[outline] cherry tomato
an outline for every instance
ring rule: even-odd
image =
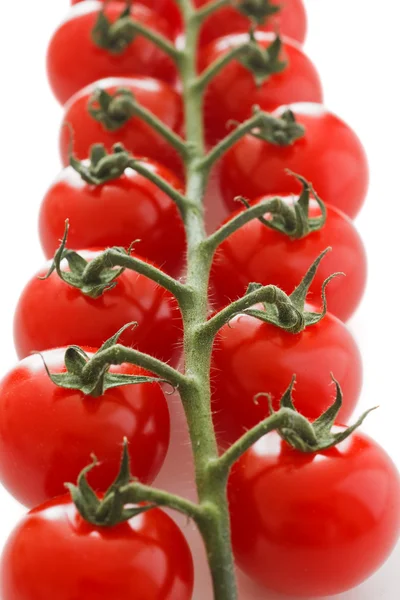
[[[354,409],[361,389],[362,377],[361,358],[354,339],[341,321],[329,313],[317,324],[309,327],[299,334],[289,333],[249,315],[241,315],[233,318],[229,324],[223,327],[217,338],[213,354],[212,378],[213,388],[213,405],[216,427],[222,443],[236,439],[248,429],[267,417],[269,413],[267,397],[260,397],[257,402],[253,399],[259,393],[271,394],[276,409],[294,374],[298,377],[294,393],[294,400],[297,410],[308,418],[315,419],[333,403],[335,392],[331,378],[331,372],[341,385],[343,392],[343,406],[339,414],[340,422],[346,422]],[[308,310],[318,310],[309,306]]]
[[[50,43],[47,54],[47,69],[50,85],[54,94],[62,105],[73,95],[86,85],[105,77],[139,75],[147,75],[171,82],[176,78],[176,69],[171,59],[150,41],[139,34],[123,52],[116,54],[97,46],[92,39],[91,34],[100,13],[101,3],[84,2],[73,8],[67,18],[56,31]],[[132,17],[141,24],[170,39],[174,37],[172,27],[161,17],[142,5],[133,3],[131,10]],[[121,14],[121,3],[110,1],[104,9],[106,17],[114,22]]]
[[[125,331],[120,340],[123,345],[136,347],[140,350],[163,360],[176,359],[181,336],[181,321],[176,301],[171,294],[146,277],[127,270],[119,277],[117,285],[96,299],[85,296],[77,289],[70,286],[59,278],[55,271],[47,280],[40,280],[37,276],[44,276],[48,269],[44,267],[35,277],[30,280],[23,291],[18,303],[14,319],[14,341],[19,358],[24,358],[31,352],[72,345],[99,347],[127,323],[135,321],[139,324],[136,328]],[[79,252],[88,260],[97,256],[98,252]]]
[[[24,359],[6,375],[0,383],[0,478],[2,483],[17,500],[30,508],[65,493],[64,482],[75,482],[79,474],[90,460],[90,456],[93,452],[101,463],[88,474],[89,481],[94,489],[105,492],[114,480],[119,469],[121,452],[121,439],[128,438],[132,473],[143,482],[151,483],[158,473],[164,461],[168,447],[170,430],[168,406],[160,387],[155,383],[136,384],[107,390],[101,397],[85,396],[81,391],[59,388],[50,380],[40,356],[34,355]],[[65,372],[64,357],[66,348],[43,352],[43,358],[52,374]],[[111,367],[111,372],[132,375],[146,375],[145,370],[125,364],[117,367]]]
[[[276,32],[276,31],[301,43],[305,41],[307,26],[307,17],[304,5],[302,0],[285,0],[282,2],[278,1],[274,3],[281,6],[281,11],[268,19],[264,25],[259,25],[258,30]],[[206,20],[202,28],[200,40],[201,45],[205,45],[220,37],[237,32],[248,32],[250,24],[249,19],[233,7],[229,6],[220,9]],[[200,8],[208,4],[211,0],[195,0],[196,6]]]
[[[178,32],[182,29],[182,20],[179,8],[177,2],[174,0],[141,0],[140,3],[155,12],[159,16],[166,20],[169,24],[173,26],[175,31]],[[71,0],[71,4],[74,5],[84,1],[82,0]],[[119,1],[126,6],[126,0],[114,0]],[[103,4],[106,0],[97,0]]]
[[[262,109],[269,112],[286,103],[301,101],[321,102],[323,97],[320,79],[314,66],[298,45],[288,39],[284,39],[282,56],[288,60],[288,65],[282,73],[272,75],[265,82],[258,86],[251,71],[238,60],[233,60],[214,78],[207,88],[205,103],[205,123],[208,140],[211,144],[229,133],[229,122],[233,121],[242,122],[252,115],[253,106],[257,105]],[[201,72],[232,48],[244,44],[248,39],[248,33],[228,35],[216,40],[200,51],[199,63]],[[255,35],[259,45],[263,48],[268,48],[275,39],[275,34],[258,31]]]
[[[89,600],[125,600],[129,598],[141,600],[191,600],[193,590],[193,564],[189,548],[181,531],[168,515],[158,509],[143,513],[127,522],[111,528],[94,526],[83,520],[67,495],[53,500],[31,511],[17,526],[7,542],[2,558],[0,587],[2,600],[67,600],[82,598]]]
[[[348,319],[353,314],[361,299],[365,288],[367,271],[365,250],[361,239],[350,219],[340,211],[327,205],[327,219],[322,229],[313,232],[300,239],[291,239],[286,235],[268,228],[258,220],[253,220],[228,238],[220,247],[215,258],[212,271],[213,299],[217,310],[244,294],[250,282],[258,282],[264,285],[273,284],[290,294],[299,283],[310,265],[320,253],[328,247],[334,249],[322,261],[310,290],[308,301],[318,303],[321,296],[321,288],[325,279],[335,272],[343,272],[347,277],[338,277],[330,283],[327,289],[328,310],[343,321]],[[310,200],[309,218],[316,218],[321,214],[316,200]],[[298,200],[291,195],[283,199],[289,203]],[[253,203],[269,199],[267,195]]]
[[[296,103],[289,107],[295,115],[297,121],[305,126],[305,136],[290,146],[282,147],[268,143],[249,135],[236,144],[221,161],[220,185],[227,206],[234,208],[233,197],[240,195],[253,199],[265,194],[282,194],[297,193],[301,186],[295,178],[287,174],[287,168],[300,174],[313,183],[314,187],[325,202],[338,208],[352,218],[356,216],[364,201],[368,188],[369,171],[365,151],[354,131],[344,122],[321,105],[310,103]],[[281,107],[275,113],[278,117],[287,107]]]
[[[274,433],[264,437],[240,459],[232,471],[229,484],[229,494],[233,533],[233,545],[237,563],[250,576],[269,589],[283,593],[291,598],[335,595],[356,586],[375,572],[385,561],[395,546],[400,530],[400,484],[398,472],[391,460],[379,445],[362,433],[357,433],[333,449],[310,455],[299,452],[290,447]]]
[[[117,246],[128,247],[134,239],[141,240],[135,246],[144,257],[159,264],[169,273],[177,274],[182,266],[185,250],[185,234],[181,218],[175,203],[154,184],[131,169],[127,169],[122,176],[99,186],[87,184],[72,167],[67,167],[48,191],[42,204],[39,223],[41,243],[47,258],[52,257],[58,247],[63,234],[66,218],[70,220],[70,229],[68,239],[68,248],[75,249],[86,247],[108,247]],[[166,180],[172,187],[182,190],[182,184],[169,170],[151,160],[146,160],[146,168]]]
[[[177,133],[181,133],[183,116],[181,99],[178,93],[167,84],[150,78],[135,77],[129,78],[105,79],[88,86],[72,97],[65,107],[64,123],[69,123],[74,133],[73,140],[74,155],[81,160],[87,159],[89,155],[91,146],[96,143],[102,143],[110,153],[115,143],[122,143],[126,149],[138,157],[147,157],[155,160],[169,168],[178,175],[182,175],[182,163],[177,154],[161,136],[154,132],[151,127],[138,118],[134,117],[125,122],[121,127],[114,131],[108,130],[88,113],[88,103],[96,89],[103,89],[113,95],[120,87],[131,91],[139,103],[152,112],[167,125]],[[69,128],[63,126],[60,132],[60,149],[63,166],[68,166],[71,141],[71,136]]]

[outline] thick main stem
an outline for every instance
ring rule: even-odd
[[[204,100],[197,84],[196,60],[199,26],[191,0],[182,0],[181,4],[186,30],[186,43],[180,61],[180,70],[183,86],[186,131],[189,153],[186,162],[186,194],[188,201],[184,208],[183,215],[187,237],[187,285],[191,293],[183,303],[185,373],[188,383],[180,391],[187,419],[192,445],[199,502],[204,510],[204,517],[199,524],[206,548],[212,577],[215,600],[237,600],[237,589],[230,537],[230,524],[225,479],[218,476],[215,467],[218,456],[218,449],[212,420],[210,382],[210,370],[212,338],[204,336],[202,327],[207,320],[208,306],[208,286],[212,254],[206,244],[203,199],[209,171],[200,164],[205,155],[202,106]]]

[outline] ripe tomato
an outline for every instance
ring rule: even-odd
[[[71,10],[69,15],[56,31],[51,40],[47,54],[47,69],[50,85],[54,94],[61,104],[65,103],[71,96],[90,83],[105,77],[139,75],[146,75],[172,82],[176,76],[176,69],[171,59],[155,45],[139,34],[123,52],[116,54],[97,46],[90,37],[99,15],[101,3],[80,3]],[[133,3],[131,10],[132,17],[145,26],[170,39],[174,37],[172,27],[165,20],[149,9],[139,4]],[[113,22],[120,16],[123,8],[119,2],[110,2],[104,9],[106,17]]]
[[[343,406],[339,414],[340,421],[345,423],[353,411],[361,389],[362,377],[361,358],[354,339],[340,320],[328,313],[321,321],[298,334],[289,333],[249,315],[240,315],[232,319],[229,325],[224,326],[217,337],[213,355],[212,377],[213,387],[213,406],[217,430],[222,442],[235,440],[248,429],[267,417],[269,413],[267,398],[261,396],[256,404],[254,397],[259,393],[268,393],[272,395],[274,408],[278,408],[281,397],[287,388],[293,375],[298,375],[294,393],[294,400],[297,410],[308,418],[315,419],[332,404],[335,392],[331,379],[331,372],[339,382],[343,391]]]
[[[157,263],[170,273],[177,274],[182,266],[185,250],[185,234],[181,218],[175,203],[154,184],[131,169],[127,169],[122,176],[98,186],[87,184],[72,167],[67,167],[48,191],[43,201],[40,214],[39,227],[42,246],[47,257],[52,257],[58,247],[68,218],[71,224],[68,239],[68,248],[75,249],[87,247],[108,247],[117,246],[128,247],[134,239],[142,240],[135,246],[145,258]],[[154,161],[146,160],[146,168],[163,178],[173,187],[182,190],[182,184],[170,171]]]
[[[358,213],[364,201],[368,188],[369,171],[365,151],[354,131],[344,122],[321,105],[310,103],[296,103],[289,107],[295,115],[297,121],[305,126],[305,136],[290,146],[282,147],[265,142],[250,135],[245,137],[232,148],[222,160],[221,165],[220,182],[221,192],[227,205],[232,208],[237,205],[233,201],[234,196],[241,195],[253,199],[265,194],[287,194],[300,192],[301,186],[295,178],[287,174],[287,168],[300,174],[312,183],[320,196],[325,202],[341,210],[352,218]],[[280,115],[287,107],[280,107],[275,114]]]
[[[182,28],[182,19],[178,5],[175,0],[141,0],[140,3],[152,10],[159,16],[166,20],[171,25],[174,27],[174,31],[179,32]],[[84,1],[82,0],[71,0],[71,4],[74,5]],[[126,0],[115,0],[120,2],[126,5]],[[100,0],[98,1],[104,3],[106,0]]]
[[[183,116],[181,96],[167,84],[150,78],[135,77],[133,78],[105,79],[88,86],[72,97],[65,107],[64,123],[69,123],[74,133],[73,142],[74,155],[81,160],[87,159],[89,155],[91,146],[96,143],[102,143],[110,153],[115,143],[122,143],[128,151],[132,152],[136,157],[147,157],[155,160],[166,166],[179,175],[182,173],[182,163],[177,154],[161,136],[153,131],[151,127],[136,117],[131,118],[115,131],[108,130],[88,113],[88,103],[96,89],[103,89],[112,95],[120,88],[130,90],[139,103],[152,112],[167,125],[177,133],[181,133]],[[69,129],[63,126],[60,132],[60,149],[63,166],[69,165],[69,157],[71,137]]]
[[[82,598],[89,600],[125,600],[129,598],[144,600],[191,600],[193,590],[193,564],[189,548],[181,531],[168,515],[158,509],[143,513],[127,522],[111,528],[94,526],[83,520],[67,495],[51,501],[31,511],[19,524],[9,538],[2,557],[0,590],[2,600],[68,600]]]
[[[122,344],[136,347],[140,350],[164,360],[170,360],[176,356],[181,337],[181,321],[177,304],[171,294],[146,277],[127,270],[119,277],[117,286],[95,299],[85,296],[77,289],[70,286],[59,278],[55,271],[47,280],[40,280],[37,276],[44,276],[49,268],[45,267],[28,282],[19,300],[14,319],[14,341],[19,358],[23,358],[31,352],[72,345],[99,347],[127,323],[135,321],[140,325],[136,328],[125,331],[120,339]],[[88,260],[97,256],[98,252],[84,252],[80,254]]]
[[[143,482],[151,483],[158,473],[164,461],[168,447],[170,430],[168,406],[160,387],[155,383],[136,384],[107,390],[101,397],[85,396],[82,392],[58,387],[49,379],[40,356],[34,355],[23,360],[7,374],[0,384],[0,478],[2,483],[17,500],[30,508],[65,493],[64,482],[75,482],[82,469],[87,466],[92,452],[99,459],[100,465],[89,473],[89,481],[94,489],[105,492],[114,480],[120,464],[121,441],[125,436],[128,440],[132,474]],[[66,348],[44,352],[43,357],[51,373],[65,372],[64,357]],[[127,364],[111,368],[111,372],[133,375],[146,375],[145,370]]]
[[[250,576],[269,589],[283,593],[291,598],[335,595],[356,586],[371,575],[381,566],[395,546],[400,530],[400,482],[396,468],[386,453],[373,440],[358,432],[333,449],[310,455],[295,450],[282,441],[276,432],[264,437],[240,459],[232,471],[229,484],[229,494],[233,533],[233,545],[237,563]]]
[[[320,79],[314,65],[297,44],[288,39],[284,39],[282,55],[289,61],[286,69],[281,73],[273,75],[258,87],[252,73],[238,60],[234,60],[223,69],[212,81],[207,88],[205,102],[205,123],[207,136],[210,143],[219,139],[228,133],[228,121],[242,122],[252,115],[252,108],[256,105],[262,109],[269,112],[286,103],[301,101],[321,102],[323,97]],[[200,51],[199,63],[201,72],[232,48],[244,44],[248,39],[248,33],[228,35],[216,40]],[[275,39],[275,34],[258,31],[255,35],[259,45],[263,48],[268,48]]]
[[[258,220],[253,220],[228,238],[220,247],[215,258],[212,271],[213,299],[217,309],[244,295],[249,283],[256,282],[266,285],[273,284],[290,294],[299,283],[310,265],[321,252],[330,246],[333,250],[322,261],[310,290],[308,301],[318,303],[320,299],[322,283],[334,272],[344,272],[347,277],[338,277],[329,284],[326,291],[329,311],[343,321],[348,319],[354,312],[362,297],[366,282],[367,271],[365,250],[362,241],[351,220],[343,213],[331,206],[327,206],[327,220],[321,230],[315,231],[300,239],[292,239],[282,233],[270,229]],[[309,218],[316,218],[321,214],[316,200],[310,200]],[[292,196],[284,198],[288,203],[298,200]],[[267,195],[253,203],[269,199]]]
[[[283,2],[278,1],[274,3],[281,6],[280,12],[268,19],[264,25],[259,25],[258,29],[262,31],[270,31],[274,32],[279,31],[280,33],[297,41],[303,43],[305,39],[307,27],[307,17],[304,5],[302,0],[284,0]],[[233,7],[229,6],[221,9],[206,20],[202,28],[200,40],[201,45],[205,45],[220,37],[237,32],[248,32],[250,24],[249,19]],[[195,0],[196,6],[200,8],[208,4],[211,0]]]

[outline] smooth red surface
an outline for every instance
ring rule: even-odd
[[[181,218],[175,203],[154,184],[131,169],[127,169],[122,176],[99,186],[90,185],[84,182],[72,167],[67,167],[46,194],[41,207],[39,222],[40,239],[46,257],[51,258],[59,246],[65,227],[65,220],[69,218],[70,226],[68,238],[68,248],[75,249],[90,247],[106,247],[119,246],[127,248],[135,239],[141,240],[134,245],[142,256],[161,265],[168,273],[177,274],[182,268],[185,252],[185,234]],[[182,184],[170,171],[154,161],[149,160],[144,163],[149,170],[165,180],[174,188],[182,191]]]
[[[128,438],[132,474],[144,483],[152,483],[162,466],[168,449],[170,429],[168,405],[159,384],[137,384],[108,390],[100,397],[85,396],[81,391],[59,388],[51,381],[45,370],[41,356],[36,355],[27,358],[14,367],[0,382],[0,481],[18,501],[31,508],[65,493],[65,482],[76,483],[79,473],[89,464],[91,453],[95,454],[100,463],[88,476],[89,482],[96,490],[104,492],[114,480],[120,464],[122,439]],[[52,373],[64,372],[65,348],[43,352],[43,359]],[[145,370],[125,364],[121,366],[111,368],[111,372],[133,375],[146,375]]]
[[[388,455],[373,440],[358,432],[334,449],[311,455],[305,455],[291,448],[274,433],[262,439],[239,460],[230,477],[229,492],[233,531],[233,545],[237,562],[246,573],[268,588],[286,594],[289,598],[323,596],[338,594],[358,585],[374,573],[388,557],[398,539],[400,527],[400,484],[397,470]]]
[[[49,82],[53,92],[59,102],[63,105],[77,92],[85,86],[104,77],[146,75],[172,83],[176,77],[176,69],[171,59],[155,45],[140,35],[121,53],[116,54],[97,46],[90,36],[96,23],[101,5],[93,3],[86,10],[82,10],[82,4],[73,8],[67,18],[58,28],[51,39],[47,53],[47,70]],[[141,4],[132,3],[131,14],[133,19],[171,40],[175,37],[173,28],[161,17]],[[106,17],[113,22],[118,19],[124,7],[118,2],[110,2],[104,9]]]
[[[157,509],[147,512],[121,525],[110,528],[95,527],[83,521],[68,496],[63,496],[32,511],[21,521],[9,538],[2,557],[0,587],[2,600],[109,600],[191,600],[193,588],[193,566],[190,551],[182,533],[169,516]]]
[[[297,410],[310,419],[315,419],[334,402],[335,390],[331,378],[331,372],[341,385],[343,392],[343,406],[339,414],[339,421],[345,424],[355,408],[361,390],[362,370],[360,353],[353,338],[342,322],[328,313],[322,321],[298,334],[292,334],[247,315],[240,315],[231,320],[230,324],[223,327],[217,338],[213,354],[212,376],[213,405],[216,430],[222,442],[236,439],[247,430],[265,418],[269,413],[267,397],[260,397],[257,403],[253,399],[258,392],[272,394],[273,404],[276,409],[294,374],[298,377],[293,396]],[[309,305],[308,310],[317,310]]]
[[[307,17],[304,5],[302,0],[279,0],[274,3],[282,7],[280,12],[268,19],[264,25],[259,25],[258,30],[276,32],[276,31],[301,43],[305,40],[307,28]],[[248,32],[250,22],[248,18],[233,7],[224,7],[206,20],[202,28],[200,39],[201,45],[205,45],[218,38],[236,32]],[[195,0],[196,6],[201,7],[209,3],[210,0]]]
[[[167,361],[176,358],[180,346],[182,331],[181,319],[176,301],[171,295],[145,276],[127,270],[119,277],[116,287],[95,299],[85,296],[77,289],[70,286],[61,280],[55,272],[46,280],[40,280],[37,275],[44,276],[48,270],[44,268],[28,282],[19,299],[14,318],[14,342],[19,358],[23,358],[31,352],[72,345],[99,347],[127,323],[137,321],[138,327],[127,330],[119,339],[122,344],[135,347],[142,351]]]
[[[294,177],[286,173],[286,168],[300,174],[311,182],[319,195],[325,202],[341,210],[352,218],[356,216],[363,204],[368,188],[369,172],[367,159],[363,146],[354,131],[343,121],[319,104],[294,104],[290,106],[296,117],[297,121],[305,126],[306,130],[305,136],[290,146],[278,147],[251,136],[247,136],[237,143],[221,162],[220,183],[221,191],[227,205],[233,210],[237,206],[233,199],[238,195],[242,195],[252,200],[264,194],[278,194],[298,193],[301,187]],[[280,115],[283,109],[279,109],[275,114]]]
[[[257,86],[252,73],[238,60],[234,60],[219,73],[208,86],[205,99],[205,118],[206,134],[209,142],[211,143],[227,134],[229,130],[229,121],[243,121],[252,115],[252,110],[255,105],[268,112],[283,104],[294,102],[322,102],[323,94],[319,76],[313,64],[297,44],[285,37],[283,46],[282,57],[288,59],[288,66],[282,73],[273,75],[261,85]],[[201,72],[232,48],[244,44],[248,39],[248,34],[234,34],[217,39],[201,51],[199,55],[199,65]],[[259,45],[263,48],[268,48],[275,38],[275,34],[260,31],[255,34]]]
[[[88,111],[88,102],[96,88],[101,88],[112,94],[121,88],[130,90],[139,103],[152,112],[168,126],[176,132],[181,134],[183,117],[182,108],[182,101],[180,95],[166,83],[146,77],[132,77],[128,78],[105,79],[85,88],[71,98],[65,107],[64,123],[60,131],[60,150],[63,166],[68,166],[71,142],[70,127],[73,132],[73,151],[75,156],[80,159],[88,158],[91,146],[96,143],[102,143],[110,153],[114,144],[121,143],[138,158],[144,157],[156,160],[178,174],[182,175],[182,163],[176,152],[172,149],[162,137],[153,131],[151,127],[138,118],[132,117],[118,129],[114,131],[107,130],[102,124],[91,117]],[[69,124],[70,128],[65,126],[65,122]]]
[[[253,220],[228,238],[220,247],[215,258],[212,271],[212,299],[217,309],[244,295],[249,283],[256,282],[266,285],[273,284],[289,294],[296,288],[315,259],[326,248],[331,247],[332,251],[325,256],[320,265],[308,296],[308,301],[317,303],[321,302],[321,291],[323,282],[331,275],[338,272],[345,273],[345,277],[340,276],[330,282],[326,290],[329,311],[343,321],[347,320],[353,314],[362,298],[365,287],[367,274],[366,255],[362,241],[350,218],[331,206],[327,206],[327,219],[323,228],[300,239],[291,239],[286,235],[270,229],[257,220]],[[316,201],[311,199],[309,214],[310,218],[320,217],[320,210]],[[284,199],[289,203],[297,202],[298,197],[290,196]],[[269,199],[265,195],[254,203]]]

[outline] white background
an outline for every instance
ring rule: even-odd
[[[370,270],[369,284],[364,302],[350,326],[357,338],[363,354],[365,371],[364,390],[359,412],[372,405],[381,404],[381,409],[370,417],[364,429],[382,443],[400,467],[400,446],[396,419],[400,418],[398,383],[399,360],[400,312],[397,280],[399,252],[400,199],[398,194],[400,121],[398,114],[400,104],[398,28],[400,8],[396,0],[306,0],[309,17],[309,33],[306,49],[318,68],[324,85],[326,104],[351,124],[361,137],[370,159],[372,177],[368,201],[356,223],[367,246]],[[0,369],[3,374],[15,361],[12,339],[12,321],[14,308],[23,285],[43,261],[37,237],[37,214],[42,195],[59,170],[57,138],[62,112],[49,91],[45,73],[45,50],[50,35],[68,8],[68,0],[23,0],[23,2],[6,2],[2,7],[2,28],[0,47],[2,81],[0,96],[1,181],[0,256],[1,279],[0,344]],[[380,572],[358,589],[334,598],[345,600],[395,600],[400,597],[399,548]],[[0,549],[13,526],[25,511],[0,488]],[[190,461],[184,459],[180,448],[177,461],[172,448],[168,469],[173,465],[185,488],[190,488]],[[260,600],[267,595],[247,590],[245,583],[240,600]],[[197,586],[196,600],[211,600],[211,594],[204,583]],[[183,424],[176,414],[176,429],[182,434]],[[165,470],[159,485],[165,483],[167,474]],[[206,578],[198,567],[199,581]]]

